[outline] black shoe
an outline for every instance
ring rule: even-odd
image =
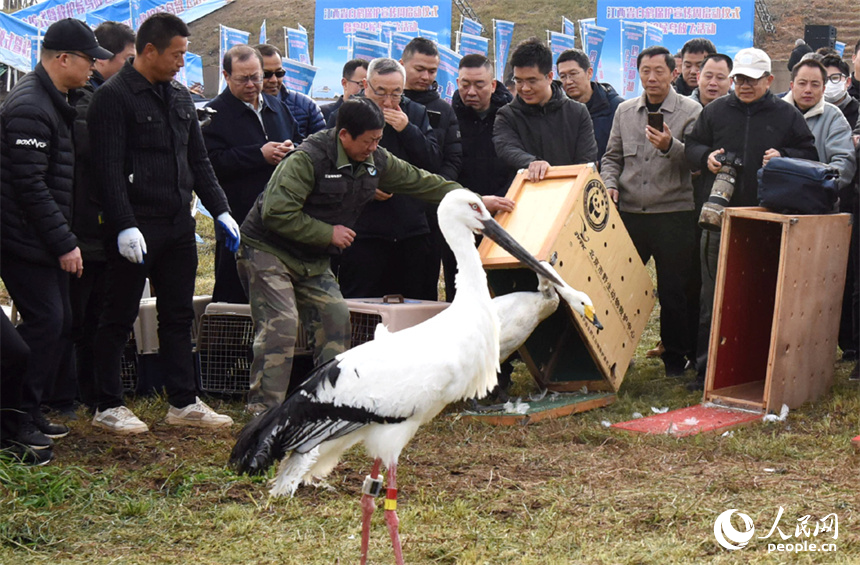
[[[699,392],[704,390],[704,378],[697,377],[694,381],[691,382],[686,385],[687,390],[691,392]]]
[[[50,438],[56,439],[64,437],[69,434],[70,430],[67,425],[49,422],[41,413],[33,418],[36,427],[46,436]]]
[[[39,449],[34,449],[28,446],[15,442],[10,441],[9,444],[0,450],[0,454],[7,455],[21,463],[34,466],[42,466],[50,463],[53,459],[53,452],[51,448]]]
[[[43,434],[33,421],[29,421],[21,423],[15,440],[16,442],[29,447],[35,450],[41,450],[53,448],[53,442],[50,438]]]

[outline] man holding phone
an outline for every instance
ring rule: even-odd
[[[643,50],[636,60],[644,92],[640,97],[623,102],[617,109],[602,163],[601,173],[610,196],[618,205],[621,217],[643,263],[654,257],[658,283],[658,294],[661,305],[661,337],[665,351],[662,355],[667,375],[680,375],[684,371],[685,357],[692,354],[693,342],[687,328],[687,283],[692,274],[690,259],[696,244],[694,233],[695,220],[691,172],[685,158],[684,138],[691,131],[702,107],[688,98],[678,95],[671,87],[675,59],[665,47],[655,46]]]

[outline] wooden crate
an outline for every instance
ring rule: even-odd
[[[536,183],[529,182],[525,173],[518,174],[506,195],[517,202],[513,213],[501,213],[495,218],[510,234],[538,259],[550,262],[569,285],[588,294],[605,329],[600,331],[564,306],[542,323],[519,351],[533,376],[543,386],[558,392],[576,391],[587,385],[589,390],[618,390],[656,300],[653,284],[633,245],[596,169],[591,164],[550,168],[544,180]],[[537,280],[534,274],[491,240],[484,238],[479,249],[492,291],[497,294],[537,288]]]
[[[758,208],[731,208],[725,214],[717,275],[704,400],[726,405],[777,413],[784,403],[792,409],[818,398],[828,390],[832,381],[852,219],[849,214],[819,215],[781,215]]]

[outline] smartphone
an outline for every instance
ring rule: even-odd
[[[648,125],[655,129],[659,132],[663,131],[664,116],[663,116],[662,112],[648,112]]]

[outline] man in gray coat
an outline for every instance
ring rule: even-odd
[[[661,304],[661,338],[665,350],[662,357],[667,375],[680,375],[684,372],[685,356],[692,356],[693,340],[687,328],[687,284],[692,275],[691,257],[696,244],[693,191],[690,170],[685,158],[684,138],[691,131],[702,106],[688,98],[678,95],[670,86],[676,61],[665,47],[655,46],[643,50],[638,56],[637,65],[644,92],[639,98],[625,101],[618,107],[602,163],[601,174],[611,197],[618,205],[622,219],[644,264],[654,256],[657,275],[658,296]],[[649,117],[663,123],[661,129]]]

